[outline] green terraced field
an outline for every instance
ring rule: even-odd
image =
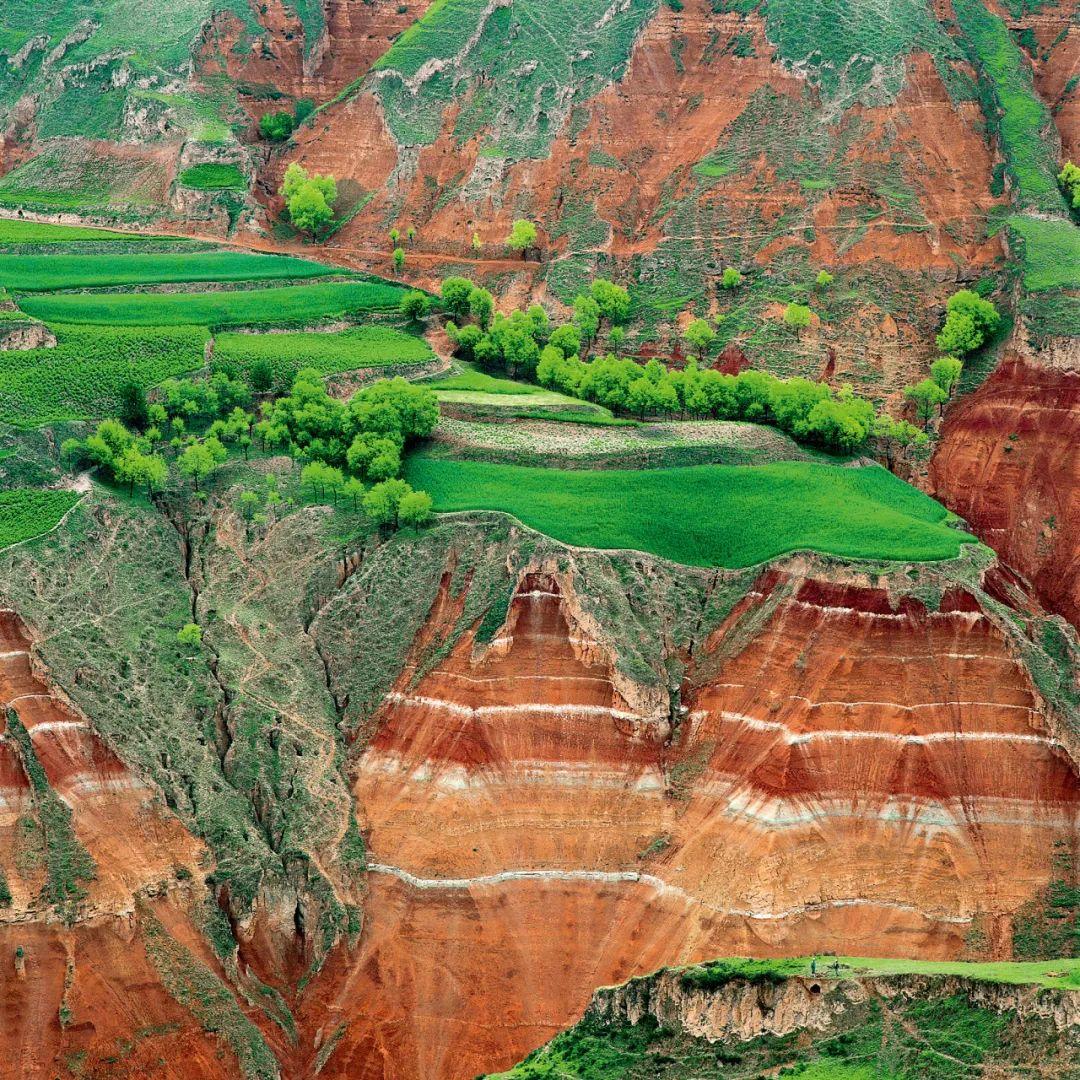
[[[248,182],[241,170],[236,165],[207,163],[187,168],[178,178],[179,183],[183,186],[199,190],[210,191],[229,190],[243,192],[247,190]]]
[[[0,418],[2,422],[25,427],[72,419],[97,419],[116,412],[122,387],[132,381],[146,389],[170,377],[197,369],[204,364],[204,346],[209,334],[204,327],[146,327],[56,326],[58,345],[52,349],[0,351]]]
[[[315,368],[324,376],[366,367],[423,363],[435,357],[430,347],[422,338],[388,327],[366,326],[335,333],[223,334],[216,337],[214,351],[215,363],[248,368],[260,361],[269,361],[277,386],[287,386],[297,371],[305,367]]]
[[[89,227],[61,225],[31,221],[0,218],[0,244],[37,244],[85,242],[157,240],[161,238],[143,236]]]
[[[880,467],[851,468],[802,462],[784,462],[752,467],[714,465],[635,471],[574,471],[441,459],[418,452],[407,463],[407,476],[413,486],[430,492],[438,511],[490,510],[508,512],[529,526],[568,544],[598,548],[643,550],[688,565],[745,567],[797,550],[809,549],[850,558],[917,561],[955,558],[974,538],[948,526],[948,510]]]
[[[82,255],[0,255],[0,285],[12,291],[38,291],[130,285],[220,281],[224,282],[308,278],[349,273],[314,261],[284,256],[223,251],[215,252],[110,255],[106,254]]]
[[[140,326],[197,325],[214,327],[274,325],[294,325],[379,311],[397,311],[405,289],[389,283],[363,281],[359,282],[338,282],[224,292],[71,294],[44,295],[25,298],[19,303],[23,310],[47,322]]]
[[[15,489],[0,492],[0,549],[42,534],[53,528],[81,496],[76,492],[65,490]]]
[[[1024,286],[1030,292],[1061,288],[1080,288],[1080,227],[1065,219],[1046,219],[1020,215],[1014,215],[1008,219],[1008,226],[1023,239]]]

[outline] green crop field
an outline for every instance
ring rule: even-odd
[[[1008,220],[1008,227],[1022,238],[1023,248],[1024,284],[1027,290],[1034,292],[1058,288],[1080,288],[1080,227],[1065,219],[1046,219],[1014,214]]]
[[[306,278],[349,273],[313,261],[285,256],[255,254],[243,252],[223,251],[188,253],[128,254],[121,257],[105,254],[79,255],[0,255],[0,285],[14,291],[40,291],[125,285],[220,281],[244,281]]]
[[[754,467],[702,466],[634,471],[574,471],[441,459],[420,452],[409,459],[406,472],[412,485],[430,492],[438,511],[489,510],[507,512],[532,527],[568,544],[598,548],[643,550],[688,565],[744,567],[803,548],[851,558],[922,561],[957,557],[963,543],[975,543],[974,538],[949,526],[946,508],[879,467],[853,468],[802,462],[782,462]]]
[[[22,309],[44,321],[139,326],[196,325],[219,327],[253,325],[293,325],[378,311],[397,310],[405,289],[389,283],[363,281],[359,282],[337,282],[225,292],[66,294],[27,297],[19,302]]]
[[[178,178],[179,183],[183,186],[198,190],[211,191],[229,190],[243,192],[247,190],[248,184],[246,177],[236,165],[226,164],[205,163],[187,168]]]
[[[214,362],[248,369],[258,361],[270,361],[277,386],[287,385],[301,368],[315,368],[324,376],[366,367],[421,363],[431,360],[435,354],[422,338],[389,327],[365,326],[334,333],[221,334],[215,338]]]
[[[0,244],[37,244],[115,241],[135,241],[159,238],[142,236],[89,227],[61,225],[31,221],[0,218]]]
[[[64,420],[103,417],[116,411],[122,386],[132,381],[146,389],[168,378],[202,367],[207,331],[201,327],[156,327],[56,326],[58,345],[48,349],[0,351],[0,421],[20,426],[32,426]]]
[[[52,529],[81,496],[74,491],[49,489],[15,489],[0,492],[0,549],[33,538]]]
[[[1053,122],[1046,106],[1033,89],[1030,69],[1004,21],[986,7],[983,0],[954,0],[953,9],[989,85],[992,103],[984,103],[984,111],[999,112],[1000,138],[1009,169],[1018,184],[1020,204],[1049,212],[1062,212],[1064,201],[1056,182],[1058,165],[1052,136]]]

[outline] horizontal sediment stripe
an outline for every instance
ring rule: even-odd
[[[718,915],[760,921],[780,921],[834,909],[857,907],[898,911],[914,914],[930,921],[954,924],[966,924],[972,921],[970,916],[928,912],[911,904],[894,901],[880,901],[864,898],[842,898],[813,902],[780,910],[728,907],[709,904],[678,886],[671,885],[655,875],[630,871],[560,870],[511,870],[469,878],[422,878],[392,865],[373,863],[367,866],[367,872],[392,876],[420,891],[466,891],[524,882],[549,882],[644,885],[662,895],[674,896],[694,906],[701,906]]]
[[[799,745],[820,741],[851,741],[866,740],[888,742],[905,745],[931,745],[939,743],[992,742],[1042,745],[1059,749],[1062,745],[1057,739],[1035,734],[980,731],[969,732],[953,731],[938,731],[919,735],[867,730],[834,729],[797,732],[780,722],[767,720],[741,713],[725,710],[710,711],[702,709],[689,714],[691,720],[699,722],[710,716],[717,716],[726,721],[741,724],[755,730],[779,734],[787,745]],[[994,706],[1000,708],[1012,708],[1035,712],[1023,706]],[[897,707],[914,709],[927,706]]]
[[[594,705],[552,705],[544,703],[526,703],[510,705],[471,706],[432,697],[406,695],[399,692],[388,693],[384,700],[396,704],[419,708],[429,708],[475,719],[490,717],[511,717],[524,714],[559,716],[588,716],[627,720],[640,723],[647,723],[649,719],[635,712]]]
[[[1079,809],[1067,804],[983,795],[959,795],[950,799],[931,799],[899,792],[881,802],[873,802],[865,791],[855,795],[823,790],[803,799],[776,798],[764,794],[742,776],[733,774],[713,774],[695,784],[694,797],[702,806],[711,803],[710,816],[726,817],[765,830],[813,828],[829,821],[854,821],[928,830],[961,830],[972,824],[983,826],[1060,829],[1073,827]],[[660,769],[628,766],[624,771],[588,762],[579,764],[520,759],[479,769],[428,761],[417,764],[390,753],[370,750],[363,756],[359,779],[391,778],[398,783],[423,785],[417,796],[426,800],[433,790],[443,797],[466,797],[471,793],[490,798],[493,789],[548,788],[551,794],[567,788],[567,813],[574,811],[579,792],[615,791],[628,795],[663,797],[668,785]]]

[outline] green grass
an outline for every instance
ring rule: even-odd
[[[270,361],[277,385],[286,386],[301,368],[312,367],[325,376],[367,367],[425,363],[435,356],[425,339],[388,327],[365,326],[336,333],[220,334],[215,338],[214,359],[216,364],[232,364],[245,369],[260,361]]]
[[[828,978],[830,973],[823,966],[837,960],[842,964],[841,977],[868,975],[904,975],[909,974],[965,977],[998,983],[1049,987],[1080,988],[1080,959],[988,962],[930,961],[914,959],[831,956],[818,958],[817,977]],[[793,977],[809,977],[811,957],[774,959],[725,958],[686,969],[684,976],[693,986],[721,986],[735,978],[772,981]]]
[[[42,291],[127,285],[218,281],[223,282],[307,278],[349,273],[313,261],[285,256],[256,254],[244,252],[223,251],[219,252],[128,254],[121,257],[105,254],[79,255],[0,255],[0,286],[17,291]]]
[[[17,489],[0,492],[0,549],[24,541],[47,532],[55,526],[80,497],[78,493],[66,490]]]
[[[459,374],[444,377],[425,383],[428,388],[438,391],[453,391],[474,392],[487,395],[543,395],[549,393],[539,386],[511,379],[495,377],[485,372],[470,368]]]
[[[784,462],[756,467],[704,466],[638,471],[572,471],[435,458],[418,452],[407,463],[407,475],[413,486],[430,492],[438,511],[487,510],[507,512],[531,527],[569,544],[598,548],[643,550],[685,565],[745,567],[797,550],[810,549],[845,557],[913,561],[948,559],[960,555],[961,545],[975,539],[946,525],[949,515],[941,505],[879,467],[852,468],[801,462]]]
[[[1061,288],[1080,288],[1080,227],[1065,219],[1046,219],[1014,214],[1008,220],[1008,227],[1021,237],[1025,288],[1030,292]]]
[[[378,311],[397,311],[405,289],[389,283],[363,281],[342,283],[338,282],[229,292],[69,294],[27,297],[19,303],[23,310],[45,321],[88,324],[92,323],[131,326],[199,325],[215,327],[273,325],[293,325]]]
[[[1025,206],[1058,213],[1065,211],[1065,203],[1056,182],[1057,162],[1052,139],[1053,122],[1048,110],[1033,88],[1030,69],[1004,21],[990,11],[982,0],[954,0],[953,9],[989,84],[992,100],[983,105],[989,116],[1000,110],[999,132],[1008,167],[1017,183],[1020,203]]]
[[[113,241],[136,241],[148,238],[135,235],[88,227],[50,224],[41,222],[0,218],[0,244],[34,244]]]
[[[247,179],[238,167],[233,164],[204,163],[190,167],[178,176],[178,181],[182,186],[203,191],[219,191],[228,190],[246,192],[248,185]]]
[[[24,427],[75,419],[95,419],[116,413],[121,390],[126,383],[134,382],[146,389],[170,377],[197,369],[204,364],[204,347],[208,334],[204,327],[120,327],[56,325],[57,344],[54,348],[0,351],[0,422]]]

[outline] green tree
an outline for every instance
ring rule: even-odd
[[[417,229],[411,225],[406,229],[406,238],[411,245],[415,240],[417,236]]]
[[[389,238],[391,242],[391,248],[398,248],[401,236],[400,230],[395,227],[390,229],[389,234]]]
[[[392,258],[395,269],[397,272],[401,272],[405,263],[405,251],[400,247],[396,247],[393,252]]]
[[[584,342],[587,353],[589,344],[594,340],[600,326],[600,309],[596,301],[590,296],[578,295],[573,302],[573,322],[579,331]]]
[[[463,320],[470,315],[470,298],[474,288],[473,283],[466,278],[453,276],[443,280],[441,287],[441,299],[443,308],[456,319]]]
[[[1067,161],[1058,176],[1059,183],[1073,209],[1080,209],[1080,168],[1071,161]]]
[[[549,338],[549,344],[557,348],[566,356],[576,356],[580,353],[582,337],[580,329],[575,324],[567,324],[558,327],[552,332]]]
[[[972,290],[960,290],[949,298],[946,307],[946,320],[936,339],[938,347],[943,353],[952,356],[961,356],[980,347],[990,335],[994,333],[1000,324],[1000,315],[992,303],[984,299]]]
[[[478,286],[471,290],[469,297],[469,312],[481,328],[485,330],[490,327],[494,309],[494,298],[491,292]]]
[[[419,290],[411,290],[403,295],[401,302],[400,309],[403,316],[413,322],[422,322],[427,316],[430,309],[430,301],[427,295]]]
[[[119,396],[120,400],[120,420],[128,427],[136,431],[144,431],[148,426],[150,419],[149,409],[145,392],[141,385],[133,381],[127,381],[121,387]]]
[[[305,169],[294,161],[287,167],[280,192],[285,201],[290,220],[300,230],[315,234],[330,224],[333,219],[333,206],[337,196],[336,181],[331,176],[309,175]]]
[[[249,370],[249,377],[253,391],[260,393],[266,393],[272,389],[274,380],[273,367],[270,361],[264,358],[254,360]]]
[[[591,283],[589,295],[596,301],[602,318],[614,324],[623,323],[629,317],[631,301],[628,291],[624,288],[614,284],[609,280],[602,278],[597,278]]]
[[[200,491],[200,483],[219,465],[227,458],[227,452],[223,444],[215,437],[210,437],[202,441],[190,443],[180,454],[178,466],[183,474],[192,478],[195,490]]]
[[[538,237],[538,232],[535,224],[525,219],[516,219],[513,224],[512,229],[506,241],[508,247],[516,251],[520,251],[524,257],[529,249],[536,245]]]
[[[359,507],[359,503],[365,491],[365,487],[362,481],[355,477],[350,477],[344,483],[342,489],[342,494],[351,501],[352,508],[355,512]]]
[[[389,479],[376,484],[365,493],[362,500],[363,509],[374,524],[378,526],[397,526],[401,499],[413,489],[406,481],[399,479]]]
[[[923,422],[924,431],[933,417],[936,408],[940,408],[947,399],[947,393],[932,379],[928,378],[904,389],[904,396],[913,403],[917,417]]]
[[[689,323],[683,333],[683,338],[693,350],[697,352],[699,356],[703,357],[716,338],[716,332],[705,319],[696,318]]]
[[[732,290],[737,288],[743,283],[743,276],[737,268],[730,266],[724,269],[721,278],[721,287],[728,290]]]
[[[179,644],[188,647],[199,647],[202,642],[203,633],[201,628],[197,623],[189,622],[184,625],[177,633],[177,640]]]
[[[834,276],[824,269],[820,270],[815,279],[815,285],[820,289],[825,289],[832,285],[834,281]]]
[[[432,518],[432,500],[429,494],[423,491],[410,490],[401,497],[398,506],[398,522],[401,527],[411,527],[417,530]]]
[[[930,374],[934,382],[938,384],[947,396],[951,397],[959,381],[963,367],[961,361],[951,356],[944,356],[931,363]]]
[[[786,325],[796,330],[796,336],[800,338],[802,329],[811,325],[812,315],[809,307],[796,303],[790,303],[786,306],[783,316],[783,320]]]
[[[925,445],[928,440],[926,435],[908,421],[895,419],[882,412],[875,419],[871,430],[886,458],[887,467],[892,471],[897,450],[910,445]]]
[[[296,122],[293,115],[285,111],[279,111],[265,114],[259,120],[259,130],[262,137],[270,142],[282,142],[288,139],[294,130]]]

